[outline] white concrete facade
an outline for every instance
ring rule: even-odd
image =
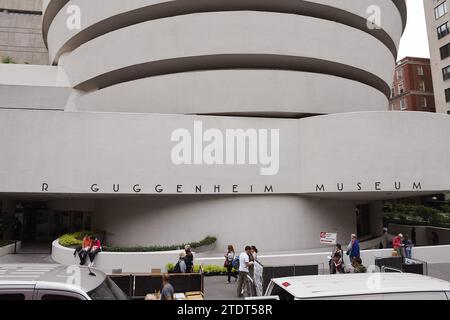
[[[31,66],[0,66],[0,89],[0,196],[6,198],[59,199],[58,209],[63,210],[65,199],[87,199],[93,203],[93,226],[109,231],[108,241],[114,245],[167,245],[200,240],[209,234],[218,238],[217,248],[254,244],[266,251],[318,249],[320,231],[338,232],[341,243],[357,230],[355,207],[369,203],[370,235],[379,237],[382,229],[380,200],[389,198],[431,194],[450,190],[450,148],[446,139],[450,132],[450,119],[443,115],[386,112],[398,45],[406,22],[406,6],[403,0],[306,1],[290,0],[188,0],[111,0],[85,1],[48,0],[44,2],[43,33],[53,65],[37,71]],[[379,9],[383,18],[379,25],[368,22]],[[228,138],[229,130],[242,133],[243,140]],[[184,149],[174,152],[183,143]],[[177,164],[173,157],[183,159]]]

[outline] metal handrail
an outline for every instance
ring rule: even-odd
[[[381,272],[386,272],[386,270],[389,270],[400,273],[403,273],[403,271],[399,269],[394,268],[385,266],[382,266],[381,268]]]

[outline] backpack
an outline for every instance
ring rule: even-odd
[[[232,262],[232,266],[235,270],[239,270],[239,266],[240,262],[239,260],[239,256],[240,255],[236,256]]]
[[[178,261],[174,267],[173,272],[176,273],[181,273],[180,262]]]

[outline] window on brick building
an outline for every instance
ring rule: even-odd
[[[450,43],[448,44],[447,44],[440,48],[440,52],[441,58],[442,60],[450,56]]]
[[[420,101],[421,103],[420,104],[422,108],[426,108],[428,107],[427,102],[427,98],[425,97],[421,97],[420,100],[422,101]]]
[[[425,83],[424,81],[420,81],[419,84],[419,91],[421,91],[425,92],[426,90]]]
[[[446,14],[448,10],[447,6],[447,2],[445,0],[445,2],[436,7],[435,8],[435,18],[438,19],[445,15]]]
[[[417,73],[419,76],[423,76],[424,74],[423,66],[417,66]]]
[[[450,65],[442,69],[443,79],[444,81],[448,79],[450,79]]]
[[[450,102],[450,88],[449,88],[445,90],[445,94],[446,102]]]
[[[402,111],[407,110],[407,104],[405,99],[401,99],[400,102],[400,110]]]
[[[437,31],[438,39],[440,39],[444,37],[450,33],[448,21],[437,28]]]
[[[402,68],[398,68],[400,69],[396,70],[396,76],[397,80],[399,80],[403,79],[403,70]]]

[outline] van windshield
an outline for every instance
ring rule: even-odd
[[[278,285],[274,283],[274,285],[270,295],[273,296],[279,296],[279,299],[282,300],[294,300],[295,298],[294,296]]]
[[[129,298],[111,279],[107,277],[103,283],[93,290],[87,293],[94,300],[129,300]]]

